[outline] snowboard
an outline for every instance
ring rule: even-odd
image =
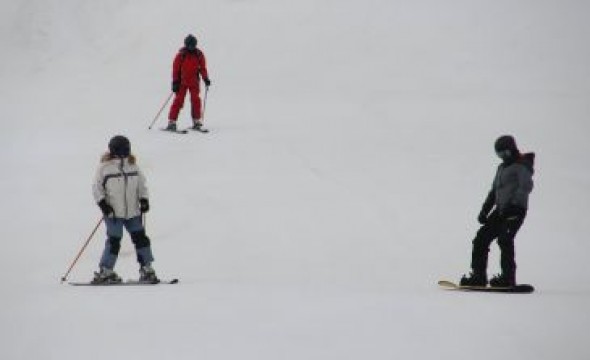
[[[518,284],[514,286],[510,287],[501,287],[479,286],[462,286],[453,282],[445,280],[439,280],[438,285],[444,289],[449,290],[461,291],[474,292],[482,292],[505,293],[513,293],[524,294],[531,293],[535,290],[533,286],[529,284]]]
[[[161,280],[158,282],[148,282],[136,280],[128,280],[118,283],[100,283],[96,284],[91,282],[68,282],[69,285],[76,286],[103,286],[101,287],[110,286],[143,286],[166,285],[179,284],[179,279],[175,278],[170,280]]]

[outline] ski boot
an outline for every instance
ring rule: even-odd
[[[118,276],[116,272],[111,269],[103,268],[102,267],[99,271],[94,273],[94,277],[92,281],[90,282],[93,284],[114,284],[121,283],[122,279]]]
[[[468,275],[470,276],[463,275],[463,276],[460,281],[460,286],[479,286],[483,287],[487,286],[487,275],[484,273],[478,273],[472,272]]]
[[[145,265],[140,268],[139,273],[140,271],[140,277],[139,281],[141,282],[152,283],[159,283],[160,281],[157,277],[155,271],[151,266],[152,265]]]
[[[170,121],[165,129],[165,130],[172,131],[177,131],[177,129],[176,122]]]
[[[192,129],[195,130],[200,131],[203,125],[202,122],[199,121],[201,120],[193,119],[193,124]]]
[[[515,277],[514,275],[498,274],[493,277],[490,281],[490,286],[493,287],[514,287],[516,284]]]

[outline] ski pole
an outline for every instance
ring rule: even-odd
[[[73,268],[88,245],[90,241],[93,237],[101,223],[102,223],[104,219],[102,216],[101,218],[87,239],[85,243],[78,253],[74,260],[67,271],[61,279],[61,283],[62,283],[67,280],[67,278]]]
[[[172,92],[171,92],[158,112],[154,118],[148,129],[151,129],[154,124],[157,120],[164,109],[169,102],[171,98],[174,93]]]
[[[209,90],[209,86],[206,86],[206,88],[203,102],[203,106],[202,117],[201,122],[204,123],[205,118],[205,114],[207,99],[207,95]]]

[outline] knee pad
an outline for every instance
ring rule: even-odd
[[[109,252],[114,255],[118,255],[121,245],[121,237],[114,237],[110,236],[108,239],[109,247]]]
[[[144,230],[139,230],[141,231],[134,232],[130,234],[131,236],[132,241],[137,249],[146,247],[150,246],[150,241],[146,234]]]

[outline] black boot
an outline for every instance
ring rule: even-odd
[[[516,285],[515,277],[514,274],[506,274],[502,273],[504,274],[499,274],[494,276],[490,281],[490,286],[495,287],[512,287]]]
[[[166,130],[171,131],[177,131],[177,129],[176,122],[172,121],[170,121],[167,126],[166,129]]]
[[[193,120],[193,124],[192,129],[199,131],[201,130],[203,125],[200,121],[201,120]]]
[[[470,276],[465,275],[461,278],[460,283],[461,286],[483,286],[483,287],[487,286],[487,275],[484,273],[477,273],[472,271],[469,275]]]

